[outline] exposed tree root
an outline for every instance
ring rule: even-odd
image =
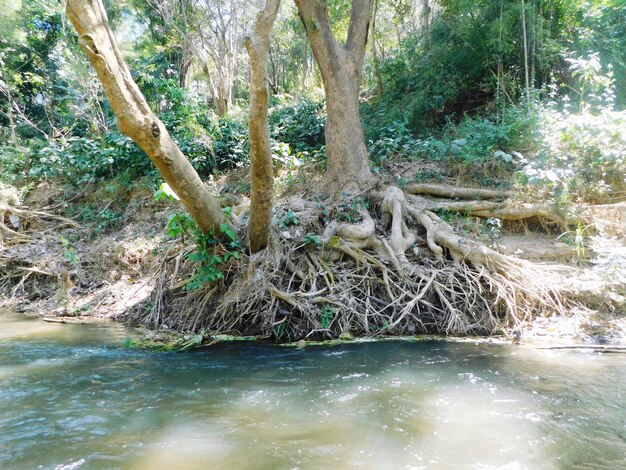
[[[35,234],[40,235],[48,231],[57,230],[64,227],[77,227],[76,223],[68,218],[47,212],[15,207],[6,204],[0,203],[0,247],[7,245],[11,245],[28,242]],[[46,227],[42,228],[45,223]]]
[[[502,199],[510,197],[512,193],[507,191],[489,190],[485,189],[456,187],[447,185],[425,184],[420,184],[416,183],[408,185],[405,191],[407,194],[420,195],[428,195],[437,197],[467,199],[475,200],[494,199]]]
[[[59,282],[60,278],[58,273],[54,273],[42,268],[37,265],[36,261],[30,262],[21,258],[2,254],[0,252],[0,292],[7,294],[6,304],[10,305],[18,296],[26,294],[28,290],[33,290],[37,285],[37,280],[44,280],[49,281],[51,278],[55,284]]]
[[[45,234],[67,227],[77,227],[76,223],[68,218],[47,212],[11,206],[0,202],[0,248],[5,248],[4,252],[0,252],[0,291],[6,295],[6,305],[11,305],[19,297],[27,294],[35,295],[53,280],[53,284],[63,285],[63,281],[60,277],[61,270],[59,265],[51,271],[42,260],[34,257],[28,256],[29,250],[17,251],[9,254],[7,248],[15,245],[28,244],[35,247]]]
[[[373,199],[379,202],[381,218],[379,226],[367,209],[359,211],[362,219],[355,223],[335,221],[328,224],[323,234],[323,247],[312,249],[275,236],[271,245],[253,257],[231,264],[224,280],[199,291],[181,292],[179,279],[190,276],[190,267],[181,253],[164,260],[150,310],[135,312],[131,318],[153,327],[167,327],[189,332],[202,331],[271,337],[281,340],[334,337],[347,330],[360,335],[409,334],[420,332],[443,332],[453,334],[488,334],[508,326],[513,326],[540,313],[564,313],[570,306],[554,283],[554,272],[560,268],[538,265],[501,254],[480,243],[457,234],[451,226],[423,205],[411,203],[400,188],[390,187],[383,193],[374,194]],[[473,202],[479,211],[494,210],[479,203]]]
[[[561,228],[566,229],[573,224],[572,216],[564,213],[553,205],[548,203],[540,204],[519,204],[501,203],[489,201],[476,201],[446,202],[432,201],[419,197],[415,197],[410,200],[413,206],[422,210],[435,211],[439,211],[443,210],[459,212],[467,215],[484,218],[497,218],[509,221],[513,221],[537,217],[556,224]]]

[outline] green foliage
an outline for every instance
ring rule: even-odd
[[[67,262],[71,265],[78,265],[80,262],[77,252],[74,246],[72,246],[71,242],[67,239],[65,237],[61,236],[59,240],[63,248],[63,256]]]
[[[626,76],[626,49],[624,45],[624,24],[626,24],[626,3],[622,0],[596,0],[592,2],[581,0],[563,2],[564,10],[560,23],[566,33],[569,54],[566,55],[575,60],[582,59],[589,62],[583,68],[589,70],[589,66],[594,67],[589,61],[594,58],[602,67],[606,67],[610,64],[615,77],[617,78]],[[615,82],[615,103],[622,106],[626,103],[626,80],[620,79]],[[571,74],[574,81],[581,79],[581,72]],[[570,61],[571,66],[576,64]]]
[[[454,119],[486,109],[492,111],[517,104],[524,96],[525,67],[521,21],[521,3],[517,0],[489,1],[443,0],[432,20],[430,34],[406,34],[397,48],[386,55],[380,66],[385,93],[382,98],[369,100],[362,108],[367,140],[391,146],[392,153],[399,153],[403,143],[399,138],[403,132],[394,132],[391,137],[387,128],[401,122],[411,134],[421,136],[450,117]],[[616,78],[626,75],[626,51],[623,38],[623,26],[626,21],[626,3],[620,0],[601,0],[593,2],[578,0],[544,3],[526,0],[526,13],[531,101],[540,95],[532,90],[541,90],[551,84],[568,84],[573,100],[586,99],[598,92],[593,89],[594,82],[586,79],[599,68],[611,64]],[[618,79],[615,91],[616,104],[623,104],[626,97],[626,81]],[[390,137],[396,141],[385,141]]]
[[[562,201],[577,201],[601,202],[608,200],[614,195],[621,194],[626,188],[626,117],[626,113],[606,110],[597,115],[589,113],[579,114],[572,114],[554,109],[544,109],[541,114],[542,120],[538,132],[538,148],[532,161],[528,162],[518,174],[518,181],[534,190],[537,197],[550,197]]]
[[[72,136],[49,140],[33,139],[18,147],[10,145],[0,145],[0,179],[6,182],[36,181],[42,179],[55,179],[66,182],[78,187],[105,179],[126,177],[132,179],[148,176],[156,179],[158,174],[153,164],[145,154],[131,139],[117,131],[111,131],[100,137],[86,137]],[[214,120],[207,119],[202,125],[194,121],[193,112],[184,106],[164,117],[173,120],[175,124],[166,122],[179,145],[201,176],[207,177],[214,171],[232,168],[246,162],[249,158],[246,127],[237,121],[226,118],[219,120],[213,115]],[[185,117],[173,116],[181,110],[190,115]],[[200,121],[203,114],[198,111],[195,120]]]
[[[104,209],[97,214],[95,218],[97,222],[95,228],[96,233],[104,232],[120,226],[122,221],[123,215],[117,211],[106,209]]]
[[[509,108],[506,118],[499,121],[495,119],[478,116],[471,117],[465,116],[458,125],[449,121],[443,130],[442,141],[446,144],[449,154],[456,160],[462,163],[484,162],[494,158],[495,151],[509,149],[522,149],[527,147],[532,139],[531,129],[533,130],[536,123],[535,115],[527,112],[522,108]]]
[[[448,162],[481,182],[489,182],[488,174],[509,171],[523,163],[514,151],[533,161],[518,178],[522,181],[569,197],[581,190],[584,199],[601,200],[620,190],[621,145],[613,135],[622,118],[610,113],[606,133],[594,119],[574,125],[569,113],[573,110],[594,113],[617,110],[626,100],[626,53],[623,31],[626,20],[626,3],[620,0],[542,2],[526,0],[527,31],[530,48],[530,105],[519,111],[515,104],[524,100],[524,61],[521,22],[521,3],[517,0],[490,1],[442,0],[434,11],[428,32],[407,28],[416,13],[407,2],[380,3],[375,35],[380,51],[383,97],[362,99],[362,115],[374,172],[380,172],[387,161],[396,157]],[[157,173],[150,160],[130,139],[115,130],[115,118],[99,87],[94,87],[91,69],[70,28],[64,26],[61,3],[52,0],[8,2],[0,23],[0,181],[21,185],[52,178],[79,187],[106,179],[129,181],[145,176],[156,179]],[[189,49],[197,39],[188,27],[198,19],[177,14],[182,6],[173,4],[172,19],[145,0],[106,3],[111,24],[150,25],[121,46],[138,86],[202,178],[245,164],[249,158],[245,105],[247,86],[246,67],[239,67],[233,84],[234,98],[244,109],[219,118],[211,109],[201,85],[207,80],[191,73],[198,65]],[[304,182],[302,167],[313,163],[323,170],[325,113],[317,76],[310,73],[310,48],[298,15],[281,13],[276,23],[272,46],[270,127],[274,158],[283,163],[285,190]],[[343,42],[348,32],[349,2],[327,2],[334,33]],[[557,111],[563,115],[543,116],[541,101],[553,92],[571,103]],[[100,231],[117,226],[119,213],[92,209]],[[549,140],[535,120],[539,115],[556,134]],[[415,181],[441,180],[441,174],[417,173]],[[195,14],[189,4],[185,13]],[[560,130],[558,120],[568,124]],[[348,209],[345,218],[355,218]]]
[[[560,235],[557,239],[569,245],[574,246],[576,253],[577,258],[581,259],[585,257],[585,240],[589,235],[589,231],[590,227],[584,225],[579,218],[576,222],[576,229],[573,231],[567,231]]]
[[[487,104],[495,93],[495,85],[491,71],[495,63],[495,45],[485,39],[485,24],[497,21],[496,9],[485,7],[478,9],[466,1],[462,12],[445,9],[435,19],[432,26],[432,35],[428,38],[416,35],[407,37],[393,54],[382,63],[380,68],[385,90],[383,100],[364,107],[364,113],[369,140],[377,141],[389,124],[395,121],[405,122],[411,133],[420,133],[427,128],[440,123],[450,114],[462,114]],[[466,14],[470,9],[481,18],[472,18]]]
[[[361,196],[353,196],[346,193],[342,193],[342,199],[335,211],[335,218],[350,223],[359,223],[362,219],[361,211],[368,209],[368,204],[366,199]]]
[[[218,133],[216,133],[214,148],[214,159],[216,163],[216,168],[221,169],[226,169],[235,167],[249,161],[249,150],[247,125],[235,119],[228,117],[220,119]]]
[[[43,0],[36,2],[20,2],[8,9],[20,7],[2,23],[2,33],[0,37],[0,107],[3,111],[0,115],[0,127],[8,128],[9,122],[6,111],[9,99],[15,109],[15,105],[24,111],[30,123],[19,114],[16,118],[17,131],[27,139],[52,130],[52,127],[62,123],[61,115],[67,110],[63,101],[65,80],[59,73],[61,60],[56,47],[63,39],[63,30],[60,4],[52,0]],[[31,123],[38,123],[37,130]]]
[[[423,169],[425,170],[420,170],[413,175],[413,181],[417,183],[422,183],[443,182],[443,176],[440,170],[436,169]]]
[[[378,129],[378,134],[375,141],[370,140],[368,147],[375,170],[386,159],[396,156],[407,157],[414,155],[417,150],[418,143],[412,134],[409,130],[405,121],[395,121],[383,128]],[[384,113],[381,110],[379,114]]]
[[[199,289],[210,283],[214,283],[224,278],[223,268],[232,260],[238,260],[240,247],[237,240],[237,236],[233,229],[227,224],[221,224],[219,229],[221,234],[226,236],[229,241],[223,242],[221,237],[216,237],[212,230],[204,234],[187,212],[173,212],[169,217],[166,226],[166,231],[170,238],[181,237],[183,241],[192,241],[195,245],[194,250],[185,257],[195,265],[195,273],[184,285],[184,290],[194,290]],[[165,193],[162,189],[154,195],[161,200]]]
[[[307,233],[303,238],[303,242],[302,244],[308,249],[314,249],[320,247],[322,243],[322,239],[319,235],[312,233]]]
[[[330,216],[331,216],[329,208],[322,202],[318,200],[317,204],[316,202],[316,207],[320,214],[320,220],[324,226],[328,225],[331,219]]]
[[[581,201],[594,202],[604,202],[626,190],[626,112],[615,112],[615,84],[609,67],[605,74],[594,56],[588,58],[570,62],[576,71],[580,71],[581,93],[579,100],[579,112],[571,112],[571,100],[556,85],[550,89],[550,101],[536,109],[537,123],[533,135],[536,144],[531,148],[531,156],[517,176],[518,182],[526,186],[535,197],[553,199],[559,202]]]
[[[81,137],[71,137],[49,142],[40,147],[36,146],[31,147],[30,167],[28,173],[28,178],[34,180],[45,178],[63,178],[78,186],[94,182],[99,179],[111,175],[111,169],[114,162],[113,151],[109,148],[102,146],[100,142]]]
[[[381,140],[369,143],[372,159],[372,170],[379,173],[386,162],[398,158],[444,163],[453,173],[486,185],[502,185],[500,179],[502,175],[513,172],[523,158],[519,150],[525,151],[533,146],[539,118],[535,110],[524,107],[506,107],[502,116],[466,115],[459,121],[447,120],[446,124],[437,129],[433,129],[430,136],[420,138],[412,137],[405,123],[396,123],[387,127]],[[426,169],[417,172],[414,177],[414,182],[443,182],[441,170]],[[411,182],[401,177],[396,183],[402,188]]]
[[[322,329],[329,329],[337,313],[337,309],[326,304],[320,309],[320,325]]]
[[[121,226],[124,218],[123,209],[125,202],[115,200],[115,196],[111,196],[112,199],[109,205],[103,209],[101,201],[77,203],[66,203],[65,211],[68,216],[78,221],[90,224],[92,227],[92,235],[96,235],[108,232]]]
[[[29,152],[9,145],[2,145],[0,148],[0,182],[10,183],[20,182],[28,171],[27,168],[28,168]]]
[[[275,141],[287,143],[296,152],[311,152],[324,145],[324,131],[326,118],[323,104],[303,99],[294,104],[286,103],[279,103],[270,109],[269,121],[271,136]]]
[[[280,230],[286,230],[293,226],[297,226],[299,224],[299,220],[295,213],[291,210],[288,210],[278,221],[277,225]]]

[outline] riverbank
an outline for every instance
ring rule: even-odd
[[[160,289],[176,289],[186,279],[162,277],[164,263],[180,263],[186,241],[166,236],[166,225],[173,208],[171,201],[156,201],[148,185],[136,184],[129,190],[107,183],[82,192],[67,193],[61,188],[44,183],[30,191],[16,220],[14,212],[5,210],[4,221],[17,224],[5,239],[0,258],[3,273],[0,277],[0,307],[69,322],[81,322],[94,317],[124,322],[153,307],[151,297],[158,282]],[[561,266],[558,284],[567,288],[578,303],[564,315],[545,314],[516,320],[515,324],[502,323],[495,333],[522,337],[522,341],[557,342],[584,342],[621,344],[626,341],[626,247],[622,230],[626,225],[626,204],[588,207],[586,211],[595,217],[597,229],[575,242],[565,243],[571,237],[532,220],[521,226],[509,224],[485,234],[486,225],[471,217],[447,218],[459,233],[469,233],[479,236],[495,250],[546,266]],[[303,237],[304,223],[290,226],[283,224],[276,232],[284,243],[296,242]],[[292,197],[276,205],[278,213],[290,215],[296,220],[305,218],[306,208],[295,203]],[[283,338],[279,341],[316,340],[331,339],[314,335],[300,338]],[[394,330],[376,331],[363,336],[394,335]],[[177,330],[165,320],[158,325],[160,330]],[[229,201],[236,203],[245,196],[232,194]],[[218,333],[241,334],[236,331]],[[200,331],[181,331],[196,334]]]

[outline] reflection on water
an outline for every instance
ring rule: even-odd
[[[373,343],[299,350],[251,344],[228,345],[186,354],[156,354],[122,348],[125,331],[122,327],[48,324],[3,312],[0,317],[0,467],[13,469],[50,468],[212,469],[219,468],[490,468],[513,469],[626,468],[626,359],[622,356],[536,351],[510,346],[434,343]]]

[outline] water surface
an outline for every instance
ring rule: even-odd
[[[68,325],[50,324],[9,313],[0,313],[0,469],[91,469],[110,468],[141,469],[442,468],[561,469],[626,468],[626,356],[560,351],[539,351],[511,346],[482,344],[382,342],[300,350],[268,345],[230,344],[190,353],[154,353],[124,349],[123,340],[130,332],[117,325]]]

